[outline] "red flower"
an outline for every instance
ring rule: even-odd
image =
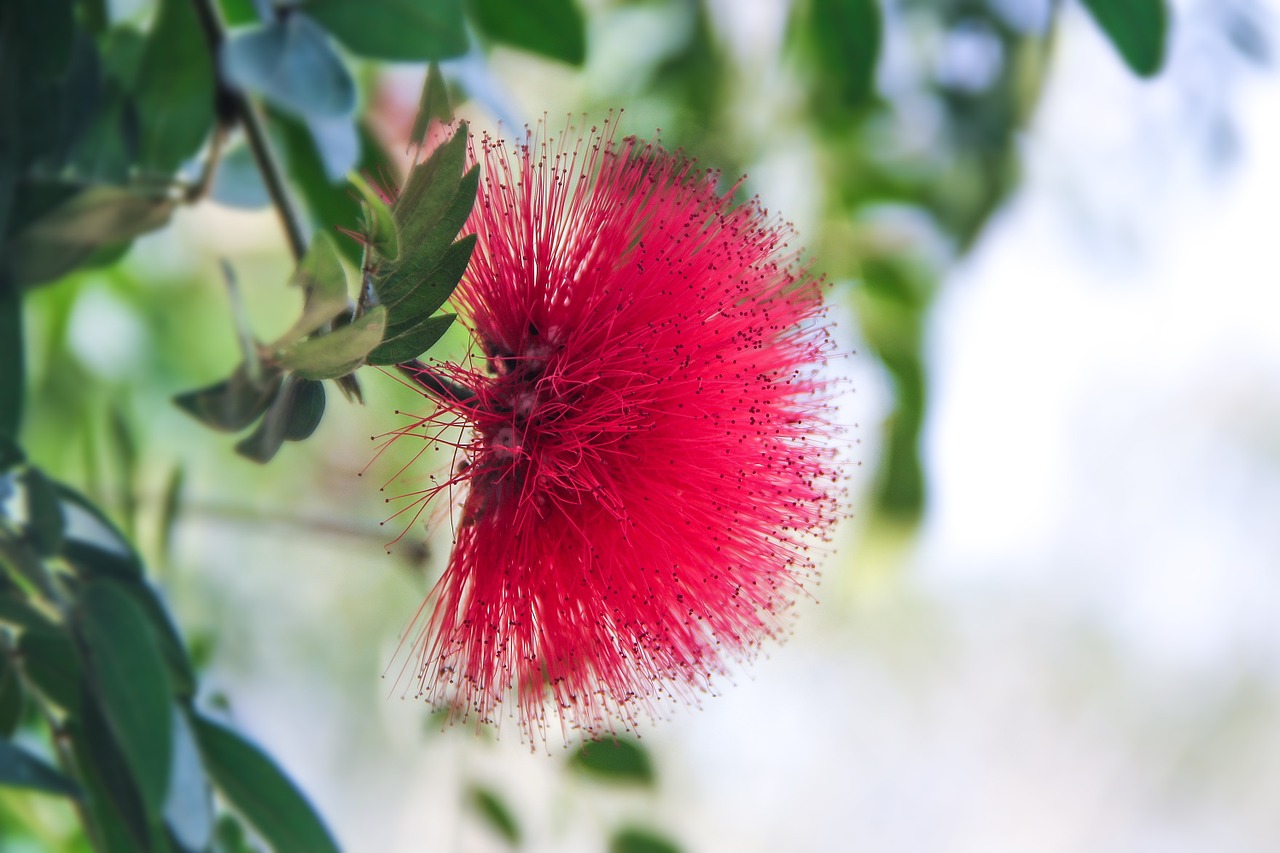
[[[818,370],[829,349],[819,286],[787,248],[788,227],[770,220],[756,202],[738,206],[716,189],[717,175],[633,138],[618,143],[595,131],[568,147],[531,136],[516,148],[487,138],[482,143],[483,183],[466,231],[479,235],[474,257],[452,300],[484,351],[476,366],[434,365],[431,372],[475,391],[464,401],[446,399],[415,427],[455,424],[467,427],[455,476],[439,486],[461,496],[452,558],[432,594],[435,607],[414,641],[421,694],[434,703],[491,721],[511,697],[530,736],[544,729],[548,708],[567,726],[596,731],[616,720],[628,725],[667,694],[685,699],[709,689],[712,677],[782,628],[781,616],[814,568],[806,549],[836,517],[827,392]],[[439,385],[423,370],[419,378],[438,397]]]

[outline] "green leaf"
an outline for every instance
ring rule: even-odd
[[[282,851],[306,851],[313,853],[338,850],[336,843],[306,798],[279,768],[258,748],[226,727],[196,716],[192,721],[207,771],[218,789],[274,849]]]
[[[571,769],[614,782],[652,785],[655,781],[653,766],[646,750],[636,740],[619,738],[611,740],[598,740],[585,743],[571,755],[568,765]]]
[[[184,470],[181,465],[175,465],[171,471],[164,490],[158,529],[158,552],[163,565],[169,561],[172,550],[173,534],[181,508],[185,481]]]
[[[488,788],[474,786],[469,789],[467,799],[469,804],[481,818],[513,847],[519,846],[521,837],[520,829],[510,810],[497,794]]]
[[[323,382],[308,380],[299,380],[292,414],[286,425],[284,438],[288,441],[303,441],[310,437],[321,422],[325,408],[325,395]]]
[[[575,0],[475,0],[471,7],[479,29],[493,40],[501,42],[577,66],[585,62],[586,36],[583,14]]]
[[[201,147],[214,124],[215,76],[209,48],[199,25],[194,4],[186,0],[161,0],[159,15],[148,38],[147,48],[140,63],[136,96],[139,119],[139,155],[142,163],[161,173],[169,173]]]
[[[301,116],[350,116],[356,107],[356,86],[354,80],[332,45],[327,32],[306,15],[296,12],[286,17],[234,35],[228,40],[221,53],[220,62],[224,78],[235,87],[260,95],[270,103]]]
[[[375,288],[380,296],[386,295],[386,304],[391,319],[389,333],[407,323],[416,323],[438,310],[448,299],[464,274],[471,257],[477,238],[473,233],[452,244],[446,243],[442,252],[431,254],[416,247],[412,257],[385,276],[375,279]]]
[[[0,653],[0,738],[10,738],[21,721],[24,707],[24,690],[16,666],[5,653]]]
[[[456,314],[444,314],[434,317],[429,317],[393,334],[389,333],[382,344],[369,355],[368,365],[393,365],[412,360],[430,349],[446,332],[456,317]]]
[[[61,550],[66,523],[56,484],[35,467],[28,467],[22,477],[26,494],[29,536],[38,553],[45,557],[55,556]]]
[[[57,626],[42,613],[28,602],[19,597],[19,593],[10,590],[0,591],[0,622],[27,631],[54,631],[58,630]]]
[[[462,0],[307,0],[302,7],[353,52],[371,58],[395,61],[420,61],[450,58],[467,52],[467,38],[462,11]]]
[[[173,707],[173,759],[163,812],[165,823],[183,850],[207,850],[213,838],[215,821],[211,786],[206,776],[192,725],[182,709],[177,706]]]
[[[449,101],[445,84],[437,63],[432,61],[429,65],[420,97],[419,107],[411,135],[411,144],[420,148],[424,143],[431,119],[446,123],[453,121],[453,113]]]
[[[285,440],[300,441],[309,436],[317,426],[323,413],[324,403],[323,390],[320,384],[291,374],[285,381],[282,391],[252,434],[236,445],[236,451],[244,457],[260,463],[266,463],[273,457]]]
[[[808,54],[813,66],[814,94],[817,109],[831,113],[847,114],[869,104],[875,92],[875,75],[883,38],[883,18],[879,0],[809,0],[808,6],[797,6],[797,13],[802,16],[798,34],[802,47]]]
[[[386,326],[387,310],[380,304],[350,323],[326,334],[315,336],[281,350],[276,357],[279,363],[303,378],[316,380],[329,379],[348,374],[365,362],[366,357],[382,340]]]
[[[99,185],[83,189],[34,222],[12,239],[9,247],[11,280],[18,285],[28,285],[54,280],[78,266],[102,247],[127,240],[157,228],[167,222],[174,207],[174,201],[166,192]]]
[[[0,362],[6,366],[0,372],[0,439],[17,439],[21,418],[24,392],[25,364],[22,328],[21,303],[18,291],[5,280],[4,272],[0,268]]]
[[[49,80],[58,77],[65,71],[70,60],[75,30],[71,0],[13,0],[12,13],[16,15],[17,31],[22,35],[23,51],[33,64],[31,71]]]
[[[183,393],[174,397],[174,404],[208,426],[222,431],[237,432],[252,424],[270,405],[280,391],[284,376],[278,371],[272,371],[257,379],[250,378],[247,366],[243,364],[228,379],[205,388]]]
[[[326,231],[316,233],[306,254],[293,273],[290,283],[304,289],[305,297],[303,312],[298,321],[274,343],[276,347],[287,346],[314,332],[348,307],[348,279],[346,271],[332,237]]]
[[[631,827],[618,831],[610,841],[609,853],[680,853],[680,847],[675,844],[668,839],[649,830]]]
[[[68,718],[65,727],[70,739],[80,780],[87,796],[89,815],[96,847],[109,853],[132,853],[157,849],[161,842],[158,820],[150,817],[126,758],[113,735],[98,702],[86,701],[74,716]],[[86,685],[79,688],[81,695],[89,696],[92,692]]]
[[[394,261],[399,253],[398,228],[390,208],[379,193],[370,186],[359,173],[352,172],[349,176],[350,181],[360,194],[363,200],[363,235],[367,244],[387,261]]]
[[[90,686],[133,777],[149,814],[161,811],[168,786],[172,757],[171,685],[165,665],[145,613],[119,585],[109,580],[94,580],[82,588],[75,620],[79,642],[78,649]]]
[[[1165,0],[1083,0],[1085,6],[1126,63],[1135,74],[1144,77],[1154,76],[1163,66],[1169,29],[1169,11]]]
[[[0,739],[0,787],[14,787],[73,797],[79,795],[79,789],[73,781],[41,759],[22,748],[6,740]]]
[[[23,661],[23,670],[42,695],[65,711],[73,712],[80,707],[82,676],[80,665],[72,639],[62,628],[56,627],[51,630],[25,630],[18,640],[17,647]]]

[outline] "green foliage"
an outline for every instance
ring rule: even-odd
[[[353,52],[371,58],[395,61],[419,61],[444,59],[460,55],[466,51],[467,41],[462,11],[462,0],[308,0],[302,7]]]
[[[161,0],[159,16],[148,38],[137,73],[138,87],[136,94],[139,122],[138,159],[145,168],[167,175],[202,146],[213,125],[215,82],[213,63],[193,4],[187,0]]]
[[[488,38],[573,65],[582,65],[586,56],[586,34],[583,14],[575,0],[474,0],[472,8],[477,26]]]
[[[467,803],[484,822],[513,847],[520,845],[521,835],[519,826],[510,809],[499,795],[490,788],[479,786],[472,786],[467,793]]]
[[[7,365],[7,369],[0,370],[0,441],[12,441],[17,437],[21,420],[24,385],[24,358],[21,318],[21,308],[17,291],[6,282],[3,272],[0,272],[0,363]],[[0,470],[7,466],[0,464]]]
[[[0,787],[16,787],[69,796],[78,796],[79,788],[73,781],[40,758],[7,740],[0,739]]]
[[[572,769],[602,779],[614,782],[652,786],[655,781],[653,766],[647,751],[637,740],[625,738],[616,738],[586,742],[573,752],[567,765]]]
[[[680,847],[665,837],[646,829],[631,827],[620,830],[610,839],[609,853],[680,853]]]
[[[871,103],[875,90],[875,77],[883,36],[883,14],[878,0],[809,0],[794,7],[792,34],[796,49],[812,68],[811,96],[814,111],[825,124],[840,124],[845,122]]]
[[[1166,0],[1082,0],[1085,6],[1131,70],[1140,76],[1151,77],[1158,73],[1164,64],[1169,27],[1169,11]]]
[[[208,772],[220,791],[227,799],[275,849],[320,852],[338,850],[329,832],[305,798],[292,783],[259,748],[226,727],[196,715],[193,720],[196,737]]]

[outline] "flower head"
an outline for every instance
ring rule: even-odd
[[[543,730],[549,711],[565,725],[595,731],[651,713],[664,695],[691,698],[727,667],[783,628],[782,615],[814,567],[806,548],[827,531],[836,514],[826,390],[818,371],[830,348],[818,282],[805,272],[787,247],[788,227],[769,219],[756,202],[738,205],[716,188],[717,176],[655,146],[629,138],[616,143],[607,129],[560,145],[531,134],[516,147],[487,138],[480,144],[483,183],[466,231],[478,235],[474,256],[452,300],[482,350],[468,365],[435,364],[431,371],[475,392],[464,399],[446,399],[420,425],[465,427],[455,474],[438,488],[457,495],[456,542],[415,643],[416,677],[427,699],[488,721],[513,699],[530,734]]]

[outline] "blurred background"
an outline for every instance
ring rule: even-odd
[[[333,396],[317,435],[259,467],[172,406],[172,395],[225,377],[239,356],[220,258],[231,263],[257,336],[269,341],[290,325],[298,306],[284,234],[236,136],[209,199],[185,208],[119,259],[30,292],[25,301],[31,399],[23,434],[29,456],[102,501],[143,550],[203,673],[202,696],[266,748],[310,796],[346,850],[1271,851],[1280,843],[1280,283],[1275,243],[1280,215],[1280,85],[1274,67],[1278,7],[1249,0],[1090,3],[1029,0],[805,0],[582,0],[566,27],[582,36],[532,46],[470,6],[468,52],[441,65],[457,110],[479,133],[621,112],[621,129],[683,148],[792,220],[829,289],[842,355],[829,366],[849,387],[839,406],[850,471],[849,518],[823,559],[823,579],[797,609],[793,635],[695,706],[644,726],[622,766],[586,768],[560,740],[530,747],[516,731],[447,727],[395,683],[397,642],[448,553],[448,525],[423,517],[387,555],[383,548],[403,530],[381,490],[400,466],[372,442],[426,403],[377,370],[363,370],[364,407]],[[338,177],[354,165],[400,175],[426,65],[380,61],[333,30],[360,97],[345,121],[274,124],[299,196],[323,225],[322,198],[346,198]],[[52,797],[4,795],[0,810],[26,815],[3,851],[71,845],[72,813]],[[145,28],[154,9],[143,0],[107,4],[112,20]],[[232,25],[252,25],[251,4],[223,4]],[[444,347],[465,351],[466,337],[455,328]],[[1119,25],[1098,7],[1129,10]]]

